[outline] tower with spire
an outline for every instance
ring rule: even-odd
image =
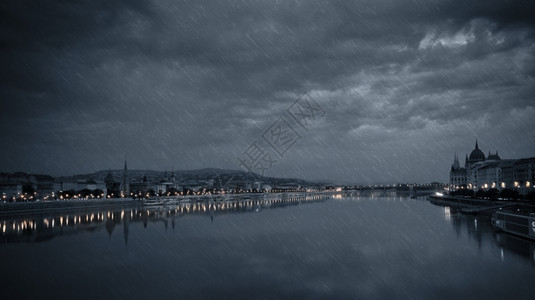
[[[174,166],[172,169],[171,178],[172,179],[170,179],[173,184],[176,183],[176,178],[174,170]]]
[[[461,167],[460,168],[459,158],[457,153],[455,153],[454,156],[454,160],[452,166],[451,164],[450,177],[450,187],[455,189],[466,185],[466,169]]]
[[[127,161],[125,158],[123,174],[123,179],[121,185],[121,190],[122,194],[126,197],[129,197],[130,195],[130,190],[127,165]]]
[[[456,152],[454,155],[454,162],[452,166],[452,169],[459,169],[460,167],[458,156],[458,155]]]

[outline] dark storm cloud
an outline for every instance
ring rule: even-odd
[[[470,151],[475,137],[479,137],[486,149],[499,149],[506,157],[531,156],[535,141],[532,133],[535,89],[534,4],[530,1],[369,1],[205,1],[99,1],[51,2],[10,1],[0,5],[0,80],[2,141],[6,141],[0,166],[5,171],[23,170],[66,174],[118,166],[126,153],[132,167],[152,169],[214,167],[237,168],[235,157],[287,109],[300,93],[309,92],[327,112],[327,116],[273,168],[272,175],[356,181],[376,181],[445,179],[452,151]]]

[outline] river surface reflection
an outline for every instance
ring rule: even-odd
[[[454,208],[433,205],[424,199],[412,199],[394,194],[358,193],[282,196],[268,199],[252,198],[233,201],[202,201],[162,206],[138,207],[30,215],[13,217],[0,217],[0,280],[3,294],[18,298],[150,298],[163,297],[186,298],[417,298],[500,298],[531,299],[535,292],[535,248],[534,243],[492,230],[488,217],[460,215]]]

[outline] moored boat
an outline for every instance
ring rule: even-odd
[[[525,238],[535,240],[535,213],[516,211],[499,210],[494,212],[492,216],[492,225],[496,228],[505,232],[519,236]]]

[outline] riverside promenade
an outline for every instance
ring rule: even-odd
[[[98,199],[76,200],[45,201],[33,202],[16,202],[0,203],[0,216],[5,215],[22,215],[30,213],[40,213],[60,211],[80,210],[102,208],[113,208],[128,207],[143,206],[143,200],[134,200],[131,198],[121,198],[119,199]]]
[[[43,213],[73,211],[101,209],[112,209],[127,208],[146,207],[166,205],[176,205],[189,203],[208,202],[223,202],[227,203],[234,202],[240,202],[254,200],[277,200],[299,198],[301,197],[306,198],[330,195],[336,192],[326,191],[324,192],[296,192],[288,193],[284,192],[278,193],[255,193],[235,194],[213,195],[164,196],[160,197],[152,197],[145,199],[122,198],[102,199],[77,199],[50,201],[26,202],[10,202],[0,203],[0,216],[6,216],[36,214]]]
[[[522,201],[504,200],[475,199],[445,195],[441,196],[431,195],[427,197],[431,203],[440,206],[453,206],[459,208],[459,211],[464,214],[487,214],[489,215],[500,209],[516,207],[525,210],[535,211],[535,205],[532,203]]]

